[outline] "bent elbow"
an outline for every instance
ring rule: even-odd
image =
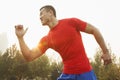
[[[31,56],[33,55],[30,56],[31,55],[28,56],[24,59],[28,62],[30,62],[36,59],[36,57]]]
[[[25,58],[26,61],[29,62],[33,61],[33,59],[29,58]]]
[[[34,60],[28,59],[25,60],[28,62],[30,62]]]
[[[29,62],[33,61],[33,57],[30,55],[25,55],[27,56],[23,55],[25,60],[28,62]]]

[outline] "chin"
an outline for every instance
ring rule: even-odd
[[[47,24],[42,23],[43,26],[46,26]]]
[[[47,25],[44,23],[42,23],[42,25]]]
[[[45,26],[48,24],[46,22],[42,22],[42,25]]]

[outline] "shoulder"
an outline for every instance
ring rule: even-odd
[[[79,18],[71,17],[73,18],[68,18],[60,19],[60,21],[66,21],[75,20]]]
[[[73,24],[78,20],[80,19],[73,17],[72,18],[68,18],[60,19],[59,22],[62,23],[66,23]]]
[[[63,23],[67,23],[73,26],[77,26],[75,27],[80,26],[86,26],[87,22],[79,18],[74,17],[70,18],[67,18],[59,20]]]
[[[39,45],[46,46],[48,46],[48,40],[49,42],[48,37],[49,36],[44,36],[44,38],[43,36],[39,42]]]
[[[48,36],[47,35],[43,37],[42,37],[40,41],[40,42],[44,42],[48,41]]]
[[[73,23],[78,23],[85,22],[85,21],[79,18],[73,17],[71,18],[66,18],[59,20],[61,21]]]

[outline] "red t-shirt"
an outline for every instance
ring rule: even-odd
[[[46,53],[44,52],[49,48],[51,48],[58,52],[62,58],[64,66],[63,71],[63,73],[70,74],[79,74],[90,71],[92,68],[86,55],[86,54],[83,44],[81,35],[80,31],[84,31],[86,27],[86,25],[87,23],[76,18],[67,18],[69,19],[65,19],[59,20],[59,23],[53,28],[49,31],[48,35],[42,38],[40,42],[38,47],[39,47],[42,52],[42,53]]]

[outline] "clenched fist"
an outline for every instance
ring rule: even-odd
[[[19,38],[23,38],[23,37],[28,29],[27,27],[24,31],[23,25],[15,25],[15,32],[17,37]]]

